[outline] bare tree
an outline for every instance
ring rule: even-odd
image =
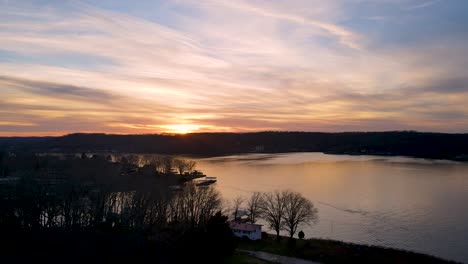
[[[285,198],[284,192],[276,191],[272,192],[263,194],[263,202],[261,207],[262,211],[263,218],[269,225],[271,229],[275,230],[278,239],[280,238],[279,233],[283,228],[284,224],[283,219],[285,212],[285,201],[284,196]]]
[[[303,224],[310,224],[317,219],[317,210],[314,206],[312,202],[304,197],[298,192],[286,191],[282,193],[284,205],[284,214],[282,215],[282,219],[284,223],[284,229],[288,232],[290,237],[292,238],[296,232],[298,227]]]
[[[264,203],[262,195],[260,192],[254,192],[250,197],[248,201],[247,202],[247,214],[249,221],[249,222],[254,223],[258,220],[257,219],[261,217],[262,213],[262,204]]]
[[[184,173],[187,169],[188,165],[186,161],[181,159],[175,159],[173,162],[175,167],[176,167],[180,175],[183,175]]]
[[[192,183],[188,183],[184,187],[182,191],[177,194],[171,202],[170,209],[171,220],[181,223],[185,223],[192,227],[203,226],[211,216],[221,209],[222,202],[220,194],[217,190],[210,186],[208,187],[199,187]]]
[[[187,168],[186,166],[186,170],[190,173],[192,173],[196,165],[196,162],[192,160],[190,160],[186,162]]]
[[[127,163],[132,164],[138,166],[140,165],[141,157],[137,155],[133,154],[129,154],[125,156],[125,158],[127,162]]]
[[[242,205],[245,201],[245,198],[241,196],[237,196],[237,197],[233,199],[233,208],[234,220],[236,221],[240,219],[240,210],[242,206]]]
[[[145,163],[150,165],[154,166],[157,173],[161,173],[164,171],[163,162],[161,156],[154,155],[152,156],[146,157]]]
[[[161,158],[163,170],[164,175],[165,174],[171,174],[173,173],[172,168],[173,170],[174,160],[171,156],[164,156]]]

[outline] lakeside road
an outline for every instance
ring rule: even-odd
[[[321,263],[317,262],[291,257],[282,256],[265,252],[259,251],[239,250],[239,249],[236,251],[248,253],[250,256],[266,261],[273,263],[286,264],[319,264]]]

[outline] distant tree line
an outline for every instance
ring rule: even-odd
[[[38,152],[71,152],[92,151],[97,152],[144,153],[183,154],[210,156],[237,153],[262,152],[270,153],[283,152],[319,152],[343,154],[401,155],[428,158],[451,159],[464,161],[468,160],[468,134],[427,133],[411,131],[395,131],[393,132],[357,132],[335,133],[301,132],[269,132],[247,133],[199,133],[183,135],[116,135],[94,134],[73,134],[61,137],[35,138],[0,138],[0,146],[14,151],[21,150],[28,150]]]

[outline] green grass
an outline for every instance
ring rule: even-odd
[[[268,262],[263,261],[250,256],[247,253],[237,252],[230,257],[224,260],[223,264],[268,264]]]
[[[241,249],[255,251],[262,251],[274,254],[294,257],[316,261],[323,263],[401,263],[455,263],[431,256],[412,252],[381,247],[360,245],[331,240],[317,239],[311,239],[303,240],[295,239],[291,240],[283,236],[278,242],[275,236],[269,235],[260,241],[240,240],[238,248]]]

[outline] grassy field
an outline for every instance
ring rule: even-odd
[[[303,240],[295,239],[291,240],[288,238],[282,237],[278,242],[274,236],[269,235],[260,241],[240,240],[238,248],[241,249],[255,251],[262,251],[274,254],[301,258],[315,261],[323,263],[399,263],[455,263],[427,255],[411,252],[387,248],[380,247],[359,245],[337,241],[317,239],[311,239]]]

